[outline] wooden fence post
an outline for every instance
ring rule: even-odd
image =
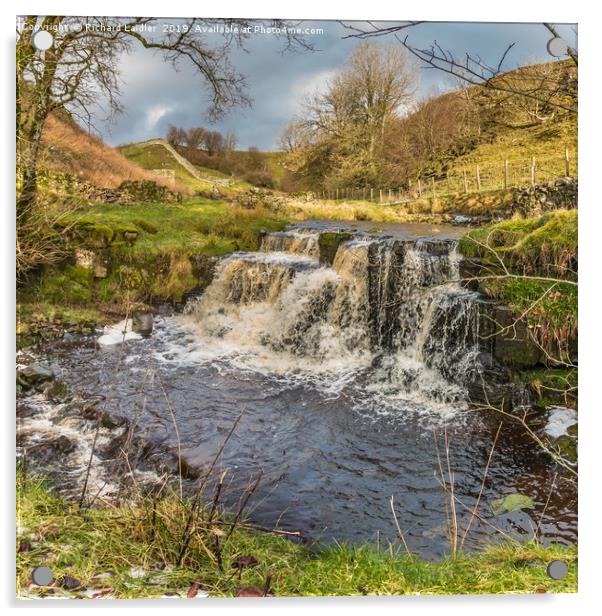
[[[336,200],[340,199],[339,198],[339,190],[337,187],[336,192]]]
[[[370,201],[374,201],[374,190],[371,186],[370,191]]]
[[[509,164],[507,158],[504,162],[504,189],[506,190],[508,189],[509,179]]]
[[[569,149],[565,147],[565,175],[570,178],[570,166]]]
[[[465,168],[463,171],[464,188],[464,192],[467,193],[468,193],[468,189],[467,172]]]
[[[392,191],[389,187],[388,192],[388,200],[391,201],[392,199]]]
[[[480,170],[478,164],[476,167],[476,176],[477,190],[480,191],[481,189],[481,185]]]
[[[531,186],[535,186],[536,180],[536,160],[534,156],[532,158],[530,171],[531,181]]]
[[[379,203],[382,203],[383,199],[382,201],[382,189],[379,189]]]
[[[422,192],[421,181],[422,180],[418,179],[418,194],[421,199],[422,196]]]

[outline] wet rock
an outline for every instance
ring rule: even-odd
[[[75,450],[76,446],[71,440],[64,435],[60,435],[53,445],[57,451],[63,454],[68,454]]]
[[[64,403],[68,401],[71,396],[70,392],[68,388],[62,381],[58,380],[54,380],[45,388],[44,393],[47,399],[55,403]]]
[[[189,258],[192,268],[192,273],[197,280],[200,288],[204,288],[210,284],[214,277],[216,266],[218,262],[218,258],[212,256],[201,254],[192,254]]]
[[[151,312],[139,311],[134,311],[132,318],[132,331],[139,334],[144,336],[148,336],[152,333],[154,320],[153,314]]]
[[[32,417],[40,410],[35,407],[23,404],[18,404],[16,412],[16,417],[19,419],[24,419]]]
[[[568,434],[559,437],[552,442],[552,449],[557,452],[560,457],[572,464],[576,464],[578,455],[577,450],[577,438]]]
[[[327,232],[325,233],[321,233],[318,240],[319,252],[319,260],[321,265],[332,265],[337,251],[340,244],[350,240],[354,236],[350,233],[342,232]]]
[[[524,320],[517,320],[512,310],[506,306],[482,303],[480,328],[483,339],[487,340],[494,358],[503,365],[513,369],[521,369],[533,367],[541,363],[544,359],[544,353],[537,345],[532,338]]]
[[[53,380],[55,376],[51,368],[47,364],[40,362],[33,362],[21,370],[19,370],[17,376],[18,380],[22,386],[29,387],[35,386],[45,382]]]
[[[114,415],[106,411],[103,411],[100,418],[102,427],[108,430],[113,430],[128,424],[126,417]]]

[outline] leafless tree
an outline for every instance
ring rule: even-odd
[[[214,119],[231,106],[251,104],[245,89],[245,78],[231,65],[230,54],[233,47],[243,47],[253,30],[253,22],[248,20],[223,20],[181,19],[170,29],[159,18],[143,18],[40,16],[27,16],[18,24],[16,51],[16,104],[17,170],[20,187],[17,203],[17,230],[25,230],[32,214],[37,190],[37,175],[41,138],[45,121],[53,111],[65,109],[89,125],[100,100],[105,100],[109,115],[121,112],[119,62],[122,56],[141,46],[160,55],[177,69],[185,64],[192,65],[208,98],[208,116]],[[312,49],[292,23],[277,20],[269,23],[277,30],[286,48]],[[37,51],[34,45],[34,35],[41,30],[49,31],[53,36],[53,45],[45,51]],[[217,26],[224,31],[217,36],[208,37],[202,33]]]
[[[390,35],[394,37],[401,45],[424,65],[444,72],[468,85],[478,86],[510,96],[517,95],[547,108],[551,107],[573,114],[577,114],[577,80],[576,71],[556,71],[554,78],[541,80],[537,84],[533,83],[533,77],[528,70],[521,73],[508,74],[507,58],[515,43],[509,43],[496,63],[488,63],[478,54],[467,51],[462,57],[457,57],[452,51],[445,49],[436,41],[424,46],[411,42],[407,31],[425,22],[410,22],[388,25],[368,21],[366,22],[340,22],[349,33],[344,38],[368,39]],[[568,46],[567,54],[576,69],[578,61],[577,50]],[[542,25],[555,36],[560,36],[553,24],[546,23]]]

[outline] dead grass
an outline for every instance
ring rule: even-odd
[[[186,194],[190,194],[190,190],[185,185],[178,183],[174,185],[131,162],[117,150],[104,143],[100,139],[88,134],[73,121],[52,113],[45,122],[42,140],[44,148],[42,166],[54,171],[72,174],[99,187],[108,188],[118,187],[125,180],[149,180]]]

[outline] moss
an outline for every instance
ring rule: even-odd
[[[520,379],[529,385],[530,389],[538,396],[537,406],[544,407],[550,406],[556,404],[563,404],[569,406],[575,406],[577,400],[578,372],[577,368],[538,368],[540,369],[527,370],[520,373]]]
[[[92,299],[93,272],[89,269],[74,265],[68,265],[60,269],[47,269],[43,274],[40,281],[37,295],[38,301],[47,301],[51,303],[69,305],[81,305],[89,303]]]
[[[103,317],[97,309],[84,309],[62,304],[58,305],[47,303],[38,303],[29,298],[20,298],[17,304],[17,348],[21,349],[31,345],[43,338],[54,337],[57,329],[62,330],[67,329],[87,334],[92,333],[97,325],[103,322]]]
[[[530,331],[530,335],[551,357],[566,363],[577,354],[578,292],[576,283],[577,261],[577,210],[558,210],[539,217],[506,221],[472,231],[461,238],[459,246],[461,252],[470,258],[478,257],[481,269],[474,276],[483,276],[478,285],[479,289],[490,297],[510,307],[515,317],[520,319]],[[500,266],[500,259],[510,275]],[[523,367],[530,364],[523,362]]]
[[[326,232],[328,233],[321,233],[318,240],[320,259],[320,263],[332,265],[334,261],[338,248],[340,244],[350,240],[353,236],[349,233]]]
[[[555,451],[565,460],[573,464],[577,463],[578,456],[577,445],[577,439],[573,436],[567,434],[559,437],[553,441],[552,446]]]
[[[527,275],[556,276],[563,278],[575,278],[577,267],[578,217],[577,210],[557,210],[535,218],[504,221],[469,232],[459,241],[459,249],[466,257],[480,257],[486,264],[494,266],[498,263],[498,258],[502,258],[507,266],[519,273]]]

